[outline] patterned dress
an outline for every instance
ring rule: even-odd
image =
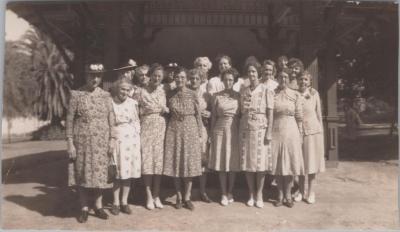
[[[226,172],[231,171],[240,171],[239,141],[239,108],[240,94],[235,91],[222,91],[214,95],[212,106],[212,125],[210,157],[208,163],[208,167],[213,170]]]
[[[302,98],[298,92],[288,88],[287,88],[276,93],[275,97],[272,139],[272,144],[273,164],[272,173],[275,175],[304,175],[304,165],[302,151],[302,140],[299,128],[303,117],[302,106]]]
[[[164,175],[174,177],[193,177],[202,175],[201,158],[201,146],[200,137],[202,126],[197,94],[193,91],[186,88],[179,90],[175,90],[168,102],[171,115],[168,125],[165,142]]]
[[[140,141],[140,124],[138,112],[138,103],[134,100],[128,97],[125,101],[119,104],[113,102],[113,108],[116,122],[112,132],[116,135],[117,143],[116,150],[114,153],[114,160],[117,166],[117,179],[121,179],[138,178],[141,176],[141,164]]]
[[[314,89],[310,88],[301,93],[303,97],[303,115],[304,113],[303,122],[303,130],[304,134],[303,141],[303,154],[304,162],[305,174],[312,174],[326,171],[325,170],[325,165],[324,152],[325,154],[322,121],[321,107],[319,93]]]
[[[108,152],[111,129],[115,120],[112,107],[112,100],[109,93],[97,87],[94,91],[90,92],[82,90],[72,91],[66,121],[66,132],[67,138],[73,138],[74,145],[76,149],[76,160],[69,167],[69,186],[76,185],[87,188],[108,188],[112,187],[112,183],[107,183],[108,177],[108,168],[110,161]]]
[[[264,84],[260,84],[253,90],[249,87],[243,89],[241,93],[240,104],[241,112],[241,116],[239,132],[240,148],[240,163],[242,171],[253,172],[271,171],[271,160],[270,145],[266,145],[264,141],[268,124],[267,109],[273,109],[274,105],[274,93],[266,88]]]
[[[142,160],[142,175],[162,175],[163,171],[164,149],[164,142],[166,126],[166,121],[162,114],[164,106],[166,108],[166,95],[163,86],[159,85],[154,91],[150,92],[144,89],[142,89],[139,101],[141,125],[141,138]]]

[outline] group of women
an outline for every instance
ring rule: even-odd
[[[173,177],[176,193],[176,209],[184,207],[193,210],[194,206],[191,201],[192,179],[199,176],[201,201],[211,202],[206,192],[206,176],[209,171],[218,172],[221,189],[221,205],[226,206],[234,201],[234,183],[237,172],[245,172],[249,193],[247,206],[264,207],[263,192],[266,174],[273,176],[279,193],[274,205],[293,207],[293,201],[305,201],[311,204],[315,202],[314,182],[316,173],[325,171],[322,120],[319,93],[311,87],[312,77],[304,68],[300,59],[280,57],[277,65],[271,60],[265,60],[261,65],[255,57],[249,57],[244,64],[244,75],[240,77],[229,56],[223,55],[216,59],[220,74],[209,79],[208,74],[212,65],[207,57],[195,58],[193,69],[188,70],[173,64],[165,67],[158,64],[140,66],[133,69],[134,64],[118,70],[120,74],[110,93],[99,88],[105,70],[102,64],[89,64],[86,69],[86,85],[78,90],[71,91],[70,103],[66,120],[68,148],[70,159],[69,184],[78,186],[81,211],[78,217],[78,222],[86,222],[88,217],[88,198],[93,195],[95,199],[94,214],[103,219],[109,218],[102,205],[102,190],[112,187],[114,200],[110,212],[114,215],[132,213],[127,202],[132,179],[143,176],[147,200],[146,209],[164,208],[160,197],[161,175]],[[294,178],[298,178],[300,190],[293,198],[292,191]],[[116,177],[110,181],[110,165],[116,165]],[[307,175],[308,183],[304,183]]]

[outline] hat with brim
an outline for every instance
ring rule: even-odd
[[[95,64],[90,64],[86,65],[85,69],[85,73],[91,74],[98,73],[105,73],[106,71],[103,64],[97,63],[93,63]]]
[[[118,68],[113,69],[113,71],[127,71],[135,69],[137,66],[137,65],[136,61],[135,61],[131,59],[130,59],[125,66]]]

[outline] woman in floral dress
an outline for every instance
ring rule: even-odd
[[[197,94],[186,87],[187,81],[187,71],[180,67],[175,74],[176,88],[168,102],[168,104],[171,114],[166,134],[165,145],[164,175],[173,177],[177,194],[176,203],[176,209],[182,208],[182,198],[180,181],[183,179],[185,187],[184,206],[192,211],[195,208],[191,201],[192,179],[194,177],[202,175],[201,156],[201,149],[202,123]]]
[[[72,90],[67,114],[66,123],[67,150],[71,161],[69,168],[69,186],[78,186],[79,197],[81,208],[81,212],[77,219],[81,223],[87,222],[88,216],[88,198],[89,194],[88,190],[94,190],[95,194],[95,207],[94,211],[96,216],[102,219],[107,219],[109,215],[103,210],[102,199],[102,190],[112,187],[112,183],[108,183],[108,168],[110,160],[109,156],[115,148],[115,136],[111,133],[111,129],[115,120],[112,108],[112,100],[109,93],[103,90],[99,87],[104,72],[104,68],[102,64],[91,64],[86,67],[86,84],[79,90]]]
[[[141,138],[142,160],[142,174],[144,178],[147,200],[146,207],[150,210],[157,208],[163,208],[159,195],[161,176],[163,173],[164,149],[164,143],[166,124],[164,113],[168,113],[168,109],[166,105],[166,96],[165,91],[161,83],[164,74],[164,70],[162,66],[158,64],[154,64],[150,69],[150,82],[148,86],[142,89],[142,92],[139,99],[141,126]]]
[[[208,196],[206,192],[207,172],[208,172],[207,167],[208,160],[209,154],[209,122],[211,114],[210,111],[210,107],[211,95],[206,92],[204,88],[201,88],[201,81],[205,79],[207,74],[204,69],[196,68],[188,71],[188,79],[190,82],[189,88],[196,92],[198,97],[199,104],[199,108],[201,113],[202,119],[202,139],[201,144],[202,158],[202,162],[203,174],[199,177],[200,191],[200,196],[202,201],[208,203],[212,203]]]
[[[288,207],[293,207],[293,202],[291,192],[291,188],[293,184],[293,177],[297,175],[304,175],[304,166],[302,152],[302,121],[303,117],[302,108],[302,97],[298,92],[289,88],[290,81],[288,71],[284,70],[278,74],[278,79],[279,85],[275,92],[273,129],[272,134],[272,152],[273,156],[272,163],[273,163],[272,172],[275,176],[277,182],[279,194],[277,202],[274,203],[275,206],[280,206],[284,204]]]
[[[222,80],[226,89],[215,94],[212,101],[211,136],[211,146],[208,166],[209,168],[218,172],[221,188],[222,195],[221,198],[221,205],[225,206],[234,201],[233,196],[233,190],[236,173],[240,171],[239,140],[238,136],[239,132],[239,108],[240,94],[233,90],[233,85],[239,74],[234,68],[226,69],[222,74]],[[229,179],[227,182],[227,175]]]
[[[132,87],[129,79],[120,79],[115,85],[116,94],[113,98],[113,108],[116,122],[113,131],[117,140],[115,152],[113,154],[113,158],[117,168],[116,180],[114,181],[113,194],[114,199],[112,207],[110,211],[113,215],[118,215],[120,211],[127,214],[131,214],[131,211],[127,202],[131,185],[131,178],[139,178],[141,175],[141,164],[140,141],[140,125],[138,107],[138,103],[132,98],[128,97]],[[120,200],[120,197],[121,188],[122,190],[122,196]]]
[[[261,84],[261,64],[257,63],[249,63],[246,67],[246,71],[250,82],[250,86],[242,90],[240,102],[241,116],[239,133],[240,141],[241,170],[246,172],[246,178],[249,189],[249,199],[247,203],[248,206],[255,206],[259,208],[263,208],[263,189],[266,172],[271,170],[271,160],[270,146],[273,111],[273,92],[268,89],[264,84]]]
[[[303,112],[304,116],[303,121],[303,129],[304,133],[303,140],[303,153],[305,174],[308,175],[308,197],[305,196],[305,175],[299,176],[300,192],[304,200],[310,204],[315,203],[315,198],[314,185],[316,174],[325,171],[325,160],[324,155],[325,151],[324,147],[323,126],[321,110],[320,98],[317,90],[313,89],[311,86],[312,77],[309,72],[305,71],[299,78],[299,90],[303,98]]]

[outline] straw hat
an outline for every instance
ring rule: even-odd
[[[137,66],[137,64],[135,60],[131,59],[129,59],[125,66],[118,68],[113,69],[113,71],[126,71],[135,69]]]

